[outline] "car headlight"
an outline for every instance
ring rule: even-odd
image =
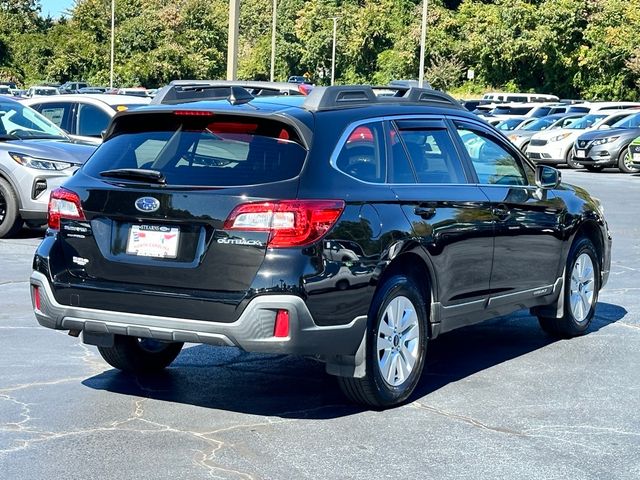
[[[23,154],[13,152],[9,152],[9,154],[13,160],[22,165],[28,167],[40,170],[59,171],[64,170],[73,166],[72,163],[48,159],[38,158]]]
[[[612,137],[607,137],[594,140],[593,144],[594,146],[601,145],[614,142],[619,139],[619,136],[614,136]]]
[[[570,136],[572,134],[570,133],[565,133],[558,135],[550,138],[549,137],[548,142],[555,142],[560,141]]]

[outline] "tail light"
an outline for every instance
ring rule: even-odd
[[[234,209],[224,223],[225,230],[259,231],[270,232],[268,246],[279,248],[285,247],[306,246],[322,238],[335,223],[344,210],[344,202],[340,200],[287,200],[283,201],[241,204]]]
[[[59,229],[61,218],[81,220],[85,219],[84,213],[81,206],[80,198],[76,193],[61,187],[52,191],[50,198],[48,209],[48,226],[52,229]]]

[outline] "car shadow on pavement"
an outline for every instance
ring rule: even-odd
[[[294,356],[247,353],[235,348],[198,345],[184,349],[170,368],[163,372],[151,375],[129,375],[113,369],[82,381],[83,385],[98,390],[214,409],[285,418],[329,419],[350,415],[363,411],[361,407],[350,405],[341,393],[335,379],[324,372],[324,365],[316,361]],[[468,377],[476,373],[545,347],[557,341],[547,335],[539,328],[537,320],[525,311],[444,334],[429,344],[426,371],[410,401],[424,397],[446,385]],[[627,311],[621,306],[600,302],[588,335],[626,316]]]

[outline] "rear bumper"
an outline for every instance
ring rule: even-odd
[[[63,305],[56,301],[46,276],[35,270],[30,277],[32,301],[36,318],[41,326],[59,330],[80,330],[86,337],[122,335],[170,341],[200,343],[227,346],[236,346],[250,352],[283,353],[315,356],[354,355],[361,343],[366,327],[366,316],[357,317],[347,324],[336,326],[317,326],[301,297],[293,295],[267,295],[255,297],[235,322],[230,323],[136,314]],[[280,308],[289,311],[289,337],[277,338],[273,336],[276,313]],[[35,286],[39,289],[40,309],[35,308]]]

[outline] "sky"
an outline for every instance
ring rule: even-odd
[[[54,18],[60,17],[64,11],[69,9],[74,5],[74,0],[41,0],[42,12],[43,17],[50,15]]]

